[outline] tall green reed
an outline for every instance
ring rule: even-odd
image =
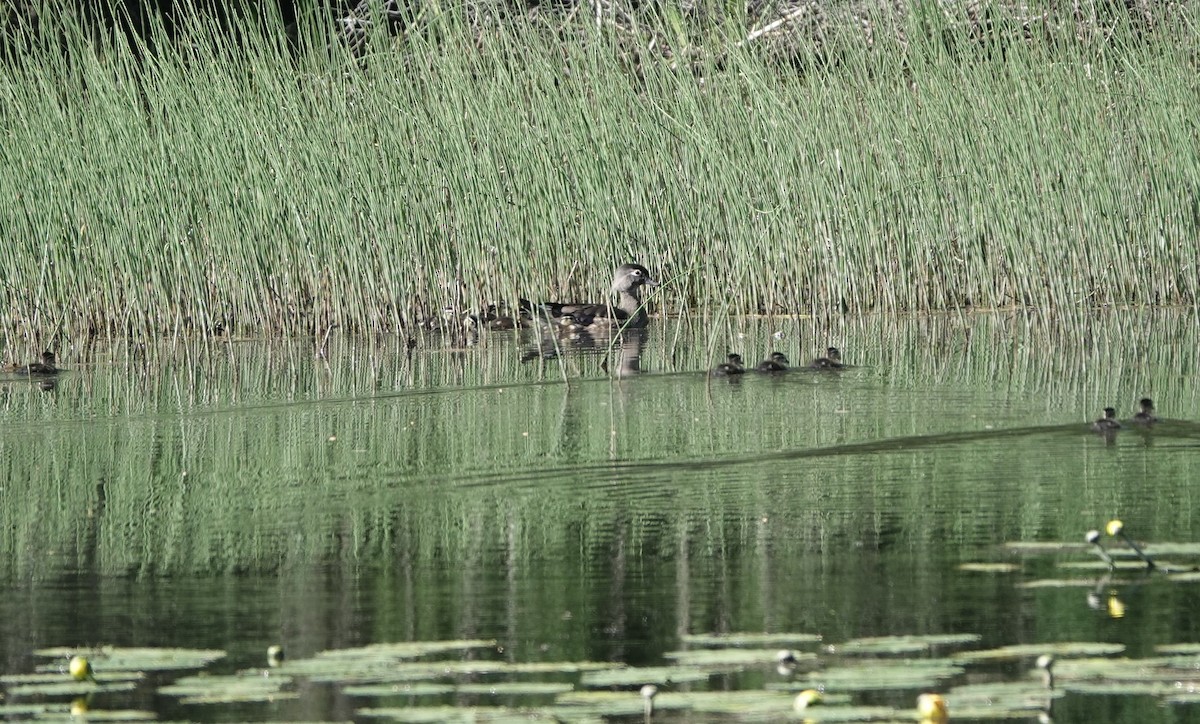
[[[1073,317],[1103,305],[1196,304],[1194,182],[1200,175],[1188,119],[1198,77],[1184,37],[1120,27],[1102,40],[1025,39],[1016,28],[998,40],[974,40],[965,26],[936,12],[915,12],[897,34],[879,33],[869,45],[848,32],[826,34],[819,48],[799,41],[784,53],[775,39],[739,45],[720,29],[705,37],[723,48],[686,57],[629,51],[629,36],[581,21],[556,34],[530,20],[470,27],[446,12],[392,43],[377,38],[362,59],[329,45],[316,25],[304,29],[298,53],[250,20],[240,36],[198,19],[175,36],[156,37],[153,52],[121,36],[94,38],[74,19],[43,30],[33,51],[0,67],[3,224],[3,327],[8,337],[48,340],[55,335],[323,334],[334,323],[348,333],[390,333],[450,306],[456,314],[497,299],[602,296],[614,264],[637,259],[673,282],[653,299],[660,311],[708,314],[894,312],[1035,306]]]

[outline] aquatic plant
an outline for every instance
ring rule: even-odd
[[[0,196],[9,200],[0,250],[2,333],[27,337],[263,334],[388,333],[449,309],[455,316],[497,300],[585,297],[603,290],[613,264],[636,259],[670,282],[649,301],[658,312],[835,314],[1024,306],[1052,307],[1066,314],[1110,304],[1195,304],[1198,284],[1189,256],[1197,230],[1183,180],[1198,176],[1200,162],[1187,144],[1197,69],[1168,27],[1152,33],[1119,24],[1101,39],[1064,33],[1026,40],[1015,25],[1006,43],[972,41],[969,27],[938,12],[908,14],[896,30],[871,39],[826,35],[822,46],[779,51],[771,42],[727,44],[723,52],[630,58],[628,36],[579,19],[554,32],[519,19],[470,26],[448,15],[428,17],[406,36],[354,60],[313,27],[293,47],[250,22],[233,38],[213,21],[180,22],[151,54],[122,35],[96,37],[67,12],[40,25],[0,66],[0,126],[7,157],[0,171]],[[677,36],[670,21],[645,31]]]

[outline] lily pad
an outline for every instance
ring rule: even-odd
[[[281,673],[306,676],[313,681],[336,683],[367,684],[381,684],[451,678],[460,676],[540,674],[571,674],[589,671],[612,670],[620,665],[609,662],[537,662],[515,663],[488,660],[468,661],[441,661],[397,662],[386,660],[341,660],[328,657],[288,661],[274,670]]]
[[[665,653],[665,657],[682,666],[706,667],[716,669],[725,669],[761,665],[775,665],[778,661],[778,649],[756,649],[731,648],[727,649],[703,649]],[[816,665],[817,654],[808,653],[791,652],[796,665],[803,667]]]
[[[420,683],[407,686],[387,685],[382,684],[344,687],[343,692],[355,696],[420,696],[443,695],[508,696],[554,696],[573,691],[574,685],[567,683],[543,682],[494,682],[492,683],[474,683],[455,685],[448,685]]]
[[[581,715],[589,715],[609,717],[642,715],[645,710],[646,700],[636,691],[576,691],[558,696],[552,711],[555,717],[573,721]],[[655,711],[676,710],[685,710],[689,707],[684,699],[674,694],[664,693],[654,698],[653,705]]]
[[[969,572],[992,573],[1010,573],[1019,570],[1021,566],[1011,563],[997,563],[969,562],[958,565],[958,570]]]
[[[690,634],[682,636],[682,643],[694,647],[750,647],[754,648],[771,647],[780,647],[816,643],[823,639],[820,635],[805,633],[774,633],[770,634],[756,633],[729,633],[725,634]]]
[[[1043,555],[1065,553],[1082,553],[1092,548],[1090,544],[1083,542],[1039,541],[1011,541],[1003,544],[1005,548],[1015,553],[1025,555]]]
[[[417,641],[374,644],[362,647],[328,650],[317,653],[314,658],[343,660],[350,659],[357,659],[378,661],[383,660],[412,659],[435,654],[442,654],[475,649],[494,649],[498,643],[494,640],[456,640],[454,641]]]
[[[977,634],[942,634],[938,635],[909,635],[874,637],[854,639],[840,644],[826,646],[827,653],[848,655],[867,654],[873,655],[882,654],[898,654],[917,653],[927,651],[936,646],[951,646],[977,643],[982,637]]]
[[[492,724],[528,724],[531,718],[531,713],[505,707],[458,707],[442,706],[440,707],[414,707],[392,708],[385,707],[361,708],[355,711],[358,716],[370,718],[382,718],[415,724],[433,723]]]
[[[785,683],[768,683],[765,688],[769,690],[786,690],[797,694],[800,690],[811,688],[828,691],[861,691],[930,688],[942,680],[962,674],[964,670],[961,665],[948,659],[882,659],[857,661],[854,665],[833,667],[801,677]]]
[[[664,684],[706,682],[713,672],[701,668],[686,666],[671,666],[669,667],[639,667],[617,668],[603,671],[587,672],[581,678],[581,684],[588,687],[599,688],[604,687],[641,686],[645,684]]]
[[[181,703],[190,704],[199,704],[268,701],[297,698],[298,694],[292,691],[283,691],[282,688],[292,683],[292,678],[273,674],[269,676],[232,675],[228,676],[192,676],[183,678],[170,685],[159,688],[158,692],[163,695],[181,697]]]
[[[80,682],[60,679],[55,683],[22,684],[10,687],[8,691],[11,696],[38,696],[49,697],[84,696],[94,693],[106,693],[128,691],[134,690],[137,686],[136,682],[127,680],[104,683]]]
[[[90,661],[97,680],[103,680],[103,673],[113,671],[154,671],[196,669],[201,668],[225,656],[226,651],[173,648],[128,648],[107,646],[89,650],[75,648],[57,647],[38,650],[32,653],[39,656],[57,659],[64,663],[75,655],[86,655]],[[61,669],[60,663],[39,666],[38,671],[52,671]]]
[[[1021,582],[1014,585],[1019,589],[1037,589],[1078,588],[1094,588],[1096,584],[1096,578],[1079,578],[1075,579],[1041,579]]]
[[[1155,646],[1155,650],[1163,654],[1200,655],[1200,643],[1191,642],[1187,643],[1164,644]]]
[[[1064,692],[1060,689],[1048,690],[1042,681],[994,682],[962,685],[952,688],[945,696],[951,710],[957,718],[965,710],[975,710],[1017,712],[1043,709],[1049,701],[1063,696]]]
[[[1030,657],[1035,657],[1045,654],[1052,654],[1059,658],[1115,655],[1125,650],[1124,645],[1100,642],[1059,642],[1039,644],[1022,644],[982,650],[960,652],[951,656],[955,661],[969,663],[975,662],[1013,660]]]
[[[68,712],[46,712],[37,718],[52,718],[56,720],[61,720],[65,713],[69,713],[74,721],[151,721],[157,719],[156,713],[142,710],[94,709],[89,708],[85,710],[72,709]]]

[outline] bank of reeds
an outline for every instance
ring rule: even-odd
[[[27,52],[0,67],[2,333],[49,346],[56,335],[248,334],[399,331],[448,306],[462,312],[491,301],[602,295],[615,263],[637,259],[670,282],[652,299],[657,310],[692,314],[893,312],[1032,306],[1073,314],[1104,305],[1196,304],[1200,156],[1193,118],[1198,87],[1196,34],[1116,25],[1105,36],[1031,35],[1015,24],[1001,42],[973,35],[951,16],[930,12],[908,15],[903,33],[826,38],[807,55],[793,47],[785,58],[735,33],[692,55],[629,51],[629,36],[577,19],[562,27],[515,20],[478,29],[441,17],[358,58],[314,40],[290,48],[282,37],[249,31],[235,37],[202,22],[149,53],[119,37],[99,40],[76,24],[42,29]]]

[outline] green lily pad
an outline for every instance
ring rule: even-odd
[[[688,666],[671,666],[669,667],[639,667],[617,668],[603,671],[587,672],[581,678],[581,685],[594,688],[609,687],[632,687],[647,684],[669,685],[667,684],[706,682],[713,672],[704,669]]]
[[[1200,643],[1190,642],[1192,643],[1186,643],[1164,644],[1155,646],[1155,650],[1163,654],[1200,655]]]
[[[1066,553],[1081,553],[1093,548],[1090,544],[1083,542],[1039,541],[1011,541],[1003,544],[1005,548],[1015,553],[1023,555],[1044,555]]]
[[[70,679],[64,680],[60,678],[56,683],[23,684],[10,687],[8,691],[11,696],[36,696],[51,697],[84,696],[95,693],[109,693],[135,690],[137,684],[133,681],[118,681],[106,683],[95,683],[87,681],[78,682]]]
[[[1089,681],[1071,682],[1064,685],[1067,690],[1074,694],[1083,694],[1117,696],[1148,696],[1163,697],[1179,693],[1180,689],[1173,682],[1157,681],[1109,681]]]
[[[1025,681],[980,683],[953,687],[945,696],[951,711],[958,717],[962,711],[975,710],[1017,712],[1043,709],[1048,701],[1062,697],[1065,693],[1060,689],[1048,690],[1042,681]]]
[[[953,646],[977,643],[982,637],[977,634],[943,634],[939,635],[909,635],[874,637],[854,639],[840,644],[826,646],[827,653],[848,655],[868,654],[872,655],[917,653],[927,651],[936,646]]]
[[[369,718],[382,718],[414,724],[436,723],[461,724],[528,724],[531,718],[531,712],[503,707],[458,707],[442,706],[440,707],[415,707],[393,708],[384,707],[362,708],[356,710],[356,715]]]
[[[969,562],[958,565],[958,570],[969,572],[992,573],[1011,573],[1019,570],[1021,566],[1011,563],[997,563]]]
[[[668,652],[664,656],[681,666],[706,667],[716,669],[738,668],[747,666],[774,665],[778,662],[778,649],[753,649],[732,648],[728,649],[704,649]],[[816,664],[817,654],[792,652],[795,662],[801,666],[811,666]]]
[[[762,648],[767,647],[783,647],[806,644],[817,643],[823,639],[820,635],[804,633],[779,633],[771,634],[749,633],[729,633],[727,634],[690,634],[682,636],[682,643],[694,647],[711,647],[715,648],[740,647]]]
[[[67,713],[71,715],[73,721],[151,721],[157,718],[155,713],[142,710],[120,710],[94,709],[90,708],[83,712],[73,711]],[[62,720],[64,712],[55,711],[42,713],[38,718],[52,718],[56,720]]]
[[[438,661],[396,662],[389,660],[343,660],[326,657],[287,661],[273,670],[279,673],[304,676],[313,681],[348,684],[384,684],[483,675],[571,674],[589,671],[612,670],[620,665],[609,662],[537,662],[515,663],[489,660],[467,661]]]
[[[865,722],[910,721],[914,718],[894,708],[877,706],[831,706],[821,705],[808,708],[798,712],[794,711],[788,713],[788,718],[800,720],[807,722]]]
[[[435,654],[442,654],[475,649],[494,649],[498,643],[494,640],[458,640],[454,641],[424,641],[383,643],[354,648],[327,650],[317,653],[314,658],[343,660],[354,659],[379,661],[383,660],[412,659]]]
[[[552,710],[553,716],[567,720],[574,720],[581,715],[589,715],[611,717],[643,715],[647,701],[636,691],[576,691],[558,696]],[[683,699],[669,693],[661,693],[653,699],[654,711],[679,710],[687,710],[687,704]]]
[[[89,659],[96,678],[102,681],[104,673],[112,671],[155,671],[193,669],[201,668],[225,656],[226,651],[173,648],[128,648],[108,646],[90,650],[62,647],[48,648],[35,651],[34,655],[61,660],[61,664],[48,664],[37,667],[39,671],[58,671],[72,656],[83,655]]]
[[[849,666],[838,666],[811,673],[787,682],[772,682],[765,685],[767,690],[785,690],[795,693],[808,688],[829,691],[859,691],[930,688],[942,680],[962,674],[964,670],[961,665],[948,659],[878,659],[858,661]]]
[[[1096,578],[1082,578],[1078,579],[1041,579],[1021,582],[1014,585],[1019,589],[1044,589],[1048,588],[1052,589],[1063,588],[1093,588],[1096,584]]]
[[[1039,644],[1021,644],[983,650],[960,652],[951,656],[955,661],[969,663],[973,662],[1011,660],[1048,654],[1061,658],[1114,655],[1124,651],[1124,646],[1120,644],[1097,642],[1059,642]]]
[[[506,696],[554,696],[573,691],[574,685],[567,683],[543,682],[493,682],[450,685],[420,683],[404,686],[379,684],[343,687],[342,692],[354,696],[422,696],[445,695]]]
[[[292,678],[273,674],[268,676],[249,676],[245,675],[211,676],[206,675],[185,677],[169,685],[160,687],[158,691],[162,695],[181,697],[181,703],[196,704],[273,701],[298,697],[294,691],[283,691],[282,688],[292,683]]]

